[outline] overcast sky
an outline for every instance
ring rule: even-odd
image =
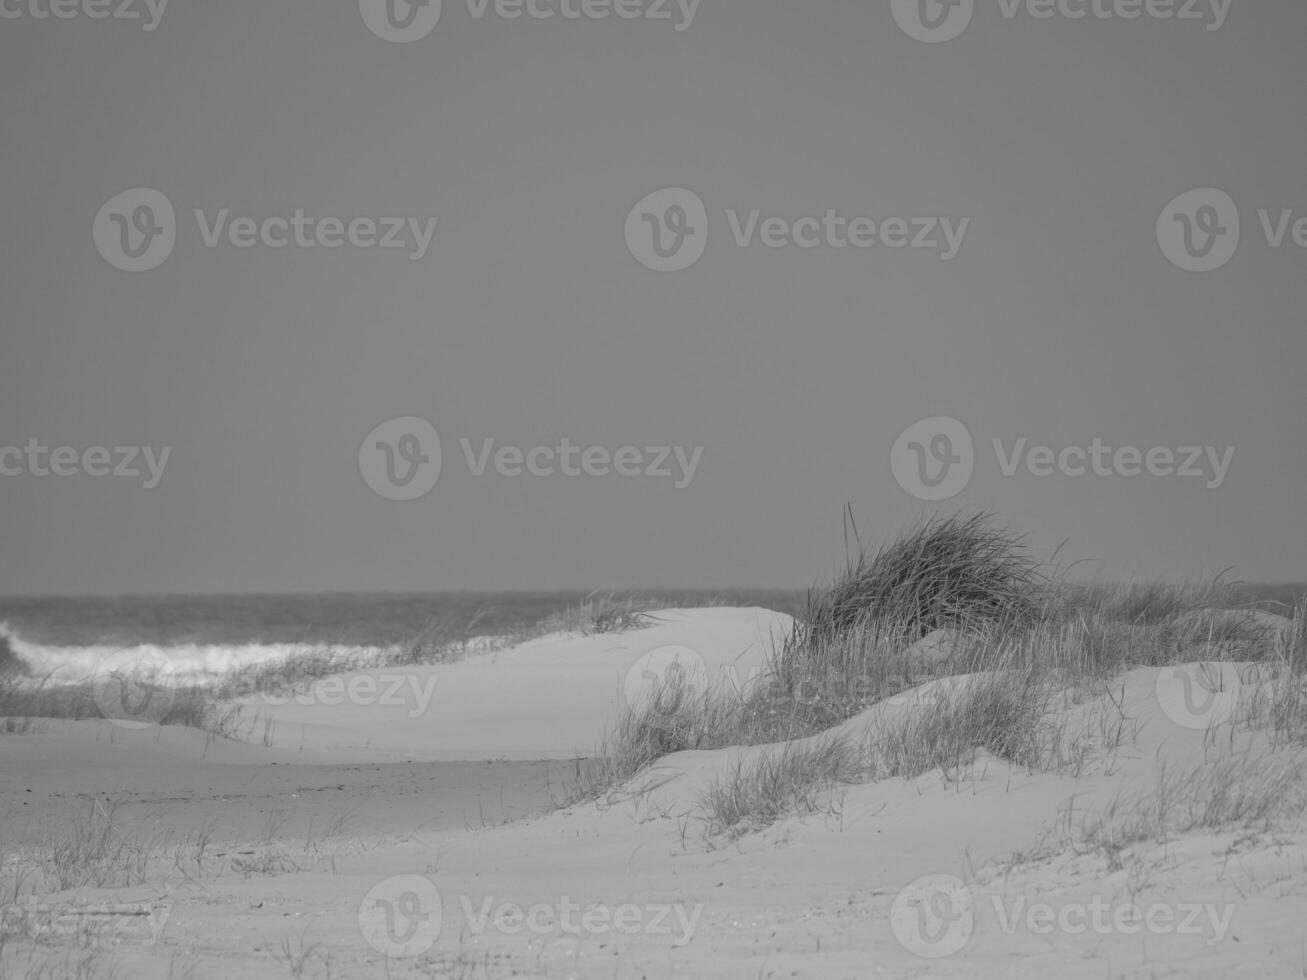
[[[1079,570],[1099,576],[1191,578],[1232,566],[1235,578],[1307,580],[1307,5],[1298,0],[1199,1],[1201,20],[1038,17],[1012,0],[978,0],[923,41],[901,27],[888,0],[703,0],[669,18],[509,18],[452,0],[425,35],[404,42],[381,38],[385,9],[349,1],[171,0],[154,28],[144,0],[137,20],[40,17],[50,0],[1,0],[0,594],[805,585],[835,568],[842,551],[841,508],[876,542],[924,514],[983,507],[1024,533],[1039,553],[1097,560]],[[147,241],[167,257],[143,272],[113,243]],[[439,480],[427,432],[389,427],[395,417],[425,419],[440,435]],[[433,10],[395,2],[409,37],[430,27]],[[166,215],[130,189],[156,190],[175,210],[175,243],[167,253]],[[402,248],[380,247],[389,217],[403,217]],[[39,448],[71,447],[59,476]],[[662,252],[697,260],[676,272],[659,263]],[[1175,251],[1189,220],[1191,271]],[[627,0],[627,11],[659,14],[654,0]]]

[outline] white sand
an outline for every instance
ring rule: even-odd
[[[570,759],[591,753],[600,734],[618,717],[628,676],[643,656],[668,648],[690,648],[701,658],[710,683],[745,682],[760,670],[773,639],[789,630],[789,617],[763,609],[714,609],[658,611],[653,627],[618,634],[542,638],[508,650],[482,654],[445,666],[360,671],[345,678],[317,683],[311,690],[283,705],[251,700],[248,707],[275,721],[275,746],[292,750],[303,760],[335,762],[355,758],[373,760]]]
[[[51,725],[43,735],[0,737],[4,828],[15,811],[16,773],[47,792],[72,792],[69,779],[116,773],[166,811],[169,782],[193,793],[197,779],[258,781],[254,770],[292,773],[282,792],[316,772],[297,805],[325,816],[379,788],[393,799],[390,820],[317,851],[283,840],[304,870],[278,874],[164,875],[144,886],[40,895],[42,901],[167,901],[171,910],[155,946],[127,940],[106,951],[129,976],[280,977],[292,975],[280,945],[314,947],[302,975],[321,977],[848,977],[1301,977],[1306,959],[1300,935],[1307,908],[1307,838],[1298,832],[1194,834],[1128,849],[1114,866],[1101,854],[1078,856],[1057,842],[1117,795],[1152,791],[1162,769],[1175,774],[1266,751],[1263,734],[1188,726],[1172,680],[1151,669],[1133,670],[1096,698],[1064,708],[1090,746],[1078,774],[1033,774],[986,755],[955,771],[842,788],[822,812],[791,817],[736,842],[705,838],[698,796],[711,782],[774,747],[681,753],[662,760],[650,790],[500,826],[498,819],[431,822],[432,796],[343,775],[365,769],[422,779],[440,771],[393,760],[566,759],[593,742],[618,708],[624,673],[649,651],[668,645],[693,646],[714,678],[736,661],[744,678],[785,618],[754,609],[671,612],[657,628],[614,636],[551,638],[430,672],[438,679],[428,710],[409,718],[407,706],[295,704],[275,708],[275,745],[220,743],[183,730],[116,733],[111,745],[104,724]],[[935,689],[969,682],[954,677],[876,707],[840,727],[850,738],[913,709]],[[409,941],[412,956],[384,961],[360,927],[360,905],[374,888],[362,921],[382,923],[393,912],[389,942]],[[925,935],[906,886],[933,874],[959,879],[951,906],[923,891]],[[478,923],[481,908],[541,903],[531,922]],[[631,934],[618,934],[567,903],[624,914]],[[440,895],[440,930],[425,942],[432,906],[420,900],[428,887]],[[1051,843],[1048,857],[1024,865],[993,862]],[[459,790],[467,800],[493,798],[494,779],[472,788],[464,775]],[[931,920],[929,910],[958,912],[971,901],[972,919]],[[1127,917],[1134,902],[1151,917],[1152,928],[1137,928]],[[529,770],[514,770],[518,797],[526,806]],[[1127,737],[1114,752],[1102,744],[1119,723]],[[342,788],[332,797],[321,783],[334,770]],[[1237,683],[1238,666],[1222,665],[1229,687]],[[477,961],[477,968],[452,967],[456,957]]]

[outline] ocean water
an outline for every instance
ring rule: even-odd
[[[366,660],[384,655],[425,635],[450,643],[515,634],[586,598],[584,591],[537,592],[335,593],[330,594],[0,598],[0,671],[15,665],[32,676],[72,682],[92,676],[109,664],[125,666],[124,661],[174,668],[192,677],[217,678],[253,665],[321,651]],[[761,606],[796,615],[803,611],[805,590],[641,591],[665,608],[714,602],[740,606]],[[1305,585],[1249,585],[1236,590],[1236,600],[1288,614],[1307,590]]]
[[[0,598],[0,668],[8,661],[33,675],[71,681],[93,675],[107,662],[121,663],[124,657],[215,678],[252,665],[325,650],[367,658],[382,655],[421,636],[433,635],[453,642],[515,633],[585,599],[587,592],[567,592],[251,595]],[[718,600],[729,605],[758,605],[795,613],[804,603],[801,591],[715,590],[708,592],[640,592],[668,607]]]

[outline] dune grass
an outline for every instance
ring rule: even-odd
[[[815,650],[827,650],[871,620],[878,624],[893,624],[912,640],[938,629],[992,624],[1006,628],[1034,620],[1045,579],[1019,537],[998,526],[988,514],[980,513],[969,516],[955,515],[926,519],[878,550],[872,551],[858,543],[856,529],[849,520],[857,551],[846,558],[846,567],[836,581],[813,597],[805,620],[804,637]]]
[[[1124,718],[1100,719],[1097,732],[1069,732],[1062,708],[1106,691],[1109,681],[1131,667],[1178,664],[1220,653],[1227,659],[1263,660],[1303,682],[1281,684],[1265,716],[1282,740],[1307,739],[1307,652],[1303,652],[1307,609],[1300,601],[1285,639],[1234,585],[1217,582],[1194,585],[1142,583],[1089,586],[1068,583],[1035,563],[1017,535],[996,526],[990,515],[926,519],[878,550],[859,549],[832,584],[809,594],[808,609],[774,651],[762,682],[740,696],[714,691],[680,702],[675,712],[626,711],[589,759],[579,761],[566,802],[613,798],[613,793],[639,792],[659,782],[661,756],[682,750],[771,746],[710,786],[699,803],[711,832],[734,835],[759,828],[787,813],[811,810],[837,786],[959,767],[980,750],[1030,770],[1080,771],[1092,746],[1115,748],[1127,735]],[[879,725],[869,743],[829,734],[832,728],[886,699],[934,678],[968,674],[970,683]],[[918,656],[912,644],[931,633],[945,638],[945,657],[932,661]]]
[[[820,735],[810,740],[787,742],[746,765],[741,760],[726,778],[714,781],[703,795],[699,805],[707,817],[709,833],[737,836],[752,830],[762,829],[784,816],[800,812],[814,812],[822,808],[831,790],[838,785],[866,781],[867,761],[863,747],[840,735]]]
[[[102,887],[121,887],[145,883],[151,854],[159,848],[161,842],[156,832],[147,826],[126,825],[118,815],[119,803],[113,800],[97,798],[91,801],[86,811],[77,815],[69,829],[47,833],[37,851],[41,872],[60,891],[83,886]]]
[[[49,678],[29,678],[13,674],[0,677],[0,734],[25,734],[42,730],[40,719],[117,719],[152,724],[194,727],[222,737],[237,737],[242,730],[241,707],[227,705],[216,699],[208,688],[197,685],[176,686],[156,680],[146,670],[130,678],[143,705],[139,711],[114,713],[112,706],[123,678],[117,675],[76,684],[52,684]]]
[[[271,812],[260,835],[250,840],[215,842],[216,822],[210,819],[181,835],[166,829],[158,818],[127,815],[123,799],[99,794],[77,808],[69,820],[55,822],[21,846],[9,841],[7,853],[0,853],[0,916],[7,910],[23,910],[22,898],[80,888],[121,888],[168,880],[194,881],[227,874],[276,876],[323,864],[333,866],[335,847],[347,837],[352,811],[344,811],[315,826],[313,820],[290,840],[283,833],[289,814],[279,809]]]
[[[678,751],[739,746],[781,745],[710,789],[703,804],[712,826],[726,833],[758,826],[789,810],[804,808],[835,784],[905,776],[960,764],[978,749],[1032,770],[1079,764],[1079,736],[1049,724],[1050,715],[1070,697],[1086,697],[1132,666],[1166,666],[1201,658],[1261,660],[1274,668],[1276,679],[1260,717],[1280,745],[1307,745],[1307,605],[1300,599],[1283,636],[1234,583],[1084,585],[1066,582],[1034,561],[1019,536],[982,514],[928,518],[877,549],[863,547],[850,518],[854,548],[834,582],[812,591],[791,633],[779,639],[761,682],[743,692],[669,692],[646,706],[626,709],[589,758],[578,759],[564,804],[601,799],[658,781],[658,760]],[[153,722],[196,727],[228,737],[249,737],[258,721],[243,721],[233,698],[299,689],[325,677],[363,668],[451,662],[477,649],[480,611],[463,624],[433,621],[420,635],[378,658],[329,647],[251,669],[217,684],[169,689]],[[548,635],[620,633],[652,626],[659,599],[597,591],[489,643],[508,645]],[[27,732],[38,717],[103,718],[99,700],[88,687],[35,684],[11,669],[0,673],[0,731]],[[948,674],[976,676],[974,684],[904,715],[877,732],[875,748],[823,734],[883,700]],[[939,658],[921,657],[913,643],[928,635],[942,639]],[[147,695],[154,679],[134,678]]]
[[[1219,576],[1211,582],[1175,584],[1156,582],[1115,583],[1082,591],[1082,597],[1086,605],[1110,621],[1134,625],[1151,625],[1171,622],[1194,610],[1227,608],[1240,605],[1236,585],[1221,582]]]
[[[1059,693],[1034,671],[1009,671],[973,677],[971,682],[871,724],[861,738],[827,732],[768,748],[747,765],[740,763],[727,775],[714,780],[698,801],[711,834],[735,836],[764,827],[791,813],[821,811],[837,786],[895,778],[913,778],[938,768],[954,772],[971,763],[979,751],[1029,769],[1053,768],[1061,756],[1065,730],[1048,722],[1049,705]]]
[[[618,633],[650,627],[655,621],[649,614],[666,604],[656,599],[635,594],[621,595],[616,593],[595,591],[589,594],[582,601],[551,614],[539,622],[532,631],[539,635],[576,632],[585,635]]]
[[[280,875],[307,870],[336,870],[336,852],[352,814],[347,811],[315,828],[311,820],[302,835],[288,841],[279,836],[288,814],[274,810],[259,840],[213,843],[216,821],[210,820],[180,836],[163,829],[157,820],[127,814],[120,799],[96,795],[67,822],[56,823],[25,845],[16,847],[11,840],[0,854],[0,976],[59,979],[67,977],[124,977],[110,953],[122,942],[122,932],[151,941],[167,925],[168,898],[123,904],[82,893],[60,896],[51,894],[84,888],[112,889],[150,884],[168,895],[175,884],[196,885],[201,879],[237,874],[243,877]],[[174,972],[178,955],[174,952],[167,976],[186,976],[190,971]],[[162,908],[163,918],[156,920],[155,913]],[[148,927],[154,937],[141,933]]]
[[[1179,774],[1160,767],[1155,788],[1144,795],[1120,795],[1083,827],[1082,840],[1092,846],[1113,852],[1131,844],[1163,839],[1172,834],[1237,826],[1269,832],[1280,818],[1300,815],[1307,804],[1307,770],[1301,757],[1276,755],[1262,758],[1237,757]]]
[[[1255,679],[1261,682],[1243,721],[1250,726],[1266,728],[1270,732],[1273,745],[1279,749],[1307,747],[1307,596],[1296,603],[1293,617],[1281,640],[1277,655],[1266,666],[1266,670],[1259,670]]]

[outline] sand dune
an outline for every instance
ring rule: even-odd
[[[267,699],[249,699],[248,707],[275,722],[274,746],[315,761],[368,760],[570,759],[590,752],[601,734],[615,720],[632,684],[637,687],[646,665],[656,678],[666,665],[660,650],[702,661],[701,682],[716,686],[743,684],[759,673],[772,642],[790,629],[790,617],[767,610],[714,608],[657,612],[651,628],[615,634],[544,637],[507,650],[481,654],[449,665],[363,671],[318,683],[287,703],[270,704]]]
[[[1217,977],[1298,975],[1303,960],[1297,929],[1307,908],[1307,839],[1301,835],[1194,832],[1113,852],[1076,850],[1077,829],[1120,797],[1155,792],[1160,778],[1233,764],[1255,775],[1270,746],[1258,730],[1189,725],[1167,672],[1145,667],[1063,704],[1058,714],[1081,755],[1075,773],[1033,773],[981,751],[951,770],[842,787],[815,812],[790,816],[736,840],[708,836],[700,802],[707,787],[783,745],[676,753],[599,802],[547,813],[564,764],[485,763],[488,758],[565,760],[594,740],[617,713],[631,668],[659,663],[651,651],[690,646],[714,681],[747,678],[787,620],[764,610],[667,611],[652,628],[617,635],[552,637],[457,664],[413,671],[438,680],[426,711],[410,718],[404,705],[297,703],[267,708],[277,730],[270,746],[217,741],[184,729],[124,731],[102,722],[50,723],[42,734],[0,738],[6,850],[14,852],[24,796],[40,796],[47,818],[82,793],[133,792],[133,820],[194,808],[231,818],[220,836],[249,859],[208,875],[164,873],[130,889],[81,889],[33,896],[43,903],[165,902],[169,911],[155,944],[124,940],[112,952],[131,976],[279,977],[300,968],[303,976],[606,977]],[[874,706],[822,736],[864,740],[983,676],[938,679]],[[1215,666],[1234,695],[1229,718],[1253,704],[1261,688],[1245,664]],[[304,830],[354,806],[363,821],[327,844]],[[252,824],[281,804],[293,810],[294,821],[275,842],[260,840]]]

